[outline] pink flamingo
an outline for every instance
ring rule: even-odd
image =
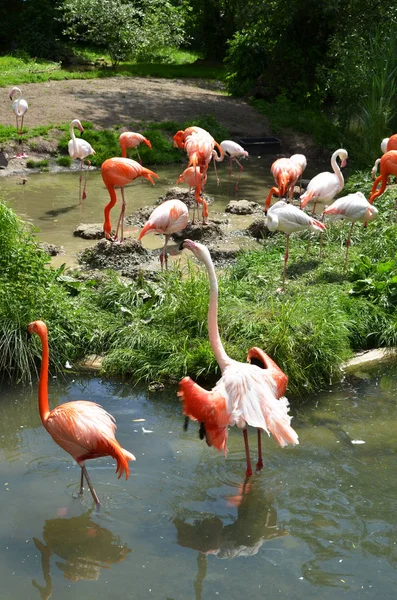
[[[199,167],[200,171],[204,176],[207,172],[208,166],[212,158],[219,163],[224,158],[224,152],[221,147],[207,131],[197,126],[192,126],[186,129],[178,131],[174,136],[174,146],[184,149],[187,153],[189,159],[188,166]],[[217,183],[219,180],[216,171],[216,166],[214,161],[215,174],[217,178]],[[217,148],[219,155],[217,153],[215,148]]]
[[[288,158],[281,158],[274,161],[271,167],[271,172],[274,178],[276,185],[271,188],[265,201],[265,212],[270,208],[273,193],[281,197],[288,197],[292,200],[295,186],[298,180],[302,175],[303,171],[306,167],[306,159],[304,155],[300,154],[296,154]]]
[[[80,183],[79,194],[79,203],[86,198],[86,193],[87,173],[84,182],[83,193],[81,193],[82,177],[82,171],[83,161],[89,156],[95,154],[95,150],[92,147],[86,140],[80,138],[76,139],[74,131],[74,127],[77,127],[81,132],[85,131],[81,123],[78,119],[73,119],[70,124],[70,130],[71,138],[68,143],[68,153],[73,160],[78,159],[80,160],[80,175],[79,179]],[[89,166],[90,161],[87,161]]]
[[[397,150],[397,134],[394,134],[388,138],[384,138],[381,143],[381,150],[382,154],[384,154],[389,151],[393,150]],[[381,159],[379,157],[375,162],[374,166],[371,171],[371,175],[374,180],[376,177],[377,170]]]
[[[138,240],[141,240],[145,234],[150,232],[165,235],[165,242],[160,254],[160,260],[161,268],[163,268],[163,261],[165,264],[165,268],[168,269],[167,243],[172,234],[185,229],[188,223],[188,209],[185,203],[176,199],[172,199],[164,202],[155,208],[139,234]]]
[[[380,174],[374,181],[369,199],[369,203],[372,204],[374,200],[384,193],[390,175],[397,176],[397,150],[387,151],[380,159]],[[378,190],[379,183],[381,184]]]
[[[201,193],[204,186],[207,180],[207,173],[202,174],[199,167],[187,167],[179,177],[176,183],[186,182],[189,186],[189,188],[195,188],[195,199],[197,211],[198,214],[198,205],[202,204],[203,207],[202,212],[203,224],[205,224],[208,216],[208,207],[207,203],[205,199],[201,197]],[[192,223],[194,223],[195,208],[193,204],[193,214]]]
[[[311,179],[304,194],[300,198],[302,210],[312,199],[314,201],[313,212],[315,212],[316,204],[318,202],[326,203],[334,198],[344,187],[344,178],[340,168],[337,163],[337,158],[341,159],[341,168],[345,167],[348,155],[347,151],[344,149],[338,149],[332,154],[331,161],[331,166],[334,172],[322,172]]]
[[[307,229],[321,232],[326,229],[325,225],[319,221],[311,217],[297,207],[287,203],[282,199],[273,205],[267,212],[267,228],[271,231],[283,231],[286,235],[286,249],[284,261],[282,284],[282,289],[284,289],[286,274],[286,268],[289,255],[289,237],[291,233]]]
[[[280,446],[298,443],[298,436],[290,424],[289,403],[284,396],[288,381],[287,377],[271,358],[260,349],[254,347],[249,350],[247,359],[249,364],[245,364],[232,359],[227,355],[220,338],[217,319],[218,301],[218,286],[214,267],[207,246],[185,239],[180,247],[188,249],[206,266],[210,284],[210,297],[208,315],[208,326],[209,340],[222,374],[221,378],[210,392],[186,377],[180,381],[178,396],[182,399],[183,413],[188,417],[201,423],[200,432],[208,444],[227,454],[228,425],[236,425],[243,429],[247,465],[246,477],[251,477],[252,471],[248,441],[247,425],[258,428],[258,470],[263,467],[261,443],[261,429],[273,435]]]
[[[95,503],[98,508],[101,504],[87,472],[85,461],[91,459],[107,456],[112,456],[117,462],[117,471],[119,479],[124,472],[127,480],[129,476],[129,468],[128,461],[135,461],[135,456],[121,447],[115,437],[116,428],[115,419],[99,405],[88,401],[75,401],[62,404],[50,411],[48,396],[48,377],[49,353],[47,325],[42,321],[38,320],[28,324],[28,334],[37,334],[40,338],[42,346],[42,359],[38,395],[40,417],[45,428],[57,444],[72,456],[81,468],[81,479],[79,495],[83,493],[85,477]]]
[[[361,221],[365,223],[369,222],[377,218],[378,214],[378,210],[368,202],[362,192],[355,192],[347,195],[336,200],[323,211],[323,215],[331,218],[331,220],[344,219],[350,221],[351,225],[346,242],[346,246],[345,267],[346,267],[348,260],[348,253],[350,245],[352,229],[354,225],[357,221]]]
[[[15,115],[16,119],[16,129],[19,136],[20,151],[16,154],[16,158],[26,158],[27,156],[23,149],[23,143],[22,139],[23,131],[23,123],[25,114],[28,109],[28,105],[27,101],[22,98],[22,93],[20,87],[13,87],[9,95],[11,101],[17,93],[16,99],[12,103],[11,107]]]
[[[124,194],[124,187],[129,184],[138,177],[142,176],[147,179],[154,185],[153,177],[160,178],[157,174],[141,165],[137,162],[131,159],[120,157],[116,157],[105,160],[101,167],[102,178],[109,193],[110,197],[109,203],[105,206],[104,213],[105,219],[103,228],[105,233],[105,237],[112,241],[118,241],[118,232],[121,225],[121,232],[120,241],[123,242],[124,230],[124,217],[126,204]],[[117,201],[116,187],[121,188],[122,202],[121,210],[114,238],[111,237],[111,231],[110,212]]]
[[[141,134],[133,132],[124,132],[119,136],[119,141],[122,152],[122,157],[127,157],[127,148],[135,148],[137,153],[140,164],[143,164],[137,147],[141,143],[146,144],[151,150],[152,148],[151,142]]]

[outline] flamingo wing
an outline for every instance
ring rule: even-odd
[[[116,426],[113,416],[108,413],[97,403],[82,401],[73,401],[61,405],[52,410],[45,424],[46,428],[56,443],[70,454],[79,464],[85,460],[109,455],[117,460],[117,471],[120,477],[124,471],[127,479],[129,474],[128,460],[136,460],[133,455],[121,447],[115,438]]]
[[[223,370],[222,378],[213,391],[224,389],[230,410],[232,408],[231,415],[229,421],[231,425],[235,424],[240,427],[244,427],[246,423],[254,427],[259,428],[274,436],[279,445],[283,447],[288,444],[298,444],[298,436],[290,424],[292,417],[288,414],[289,408],[289,403],[286,397],[277,398],[274,392],[274,383],[267,369],[263,369],[256,365],[234,362]]]
[[[217,385],[212,391],[206,390],[194,382],[187,376],[180,381],[178,395],[182,401],[183,409],[183,413],[191,419],[196,420],[204,424],[206,440],[209,446],[213,446],[226,455],[227,451],[227,443],[229,415],[227,411],[227,403],[224,394],[219,390]]]

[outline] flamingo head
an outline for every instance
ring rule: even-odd
[[[78,128],[80,132],[84,132],[84,129],[79,119],[74,119],[71,123],[71,127],[76,127]]]
[[[33,333],[34,333],[38,334],[47,332],[47,328],[46,324],[42,321],[40,320],[36,320],[38,321],[31,322],[27,327],[27,333],[29,338]]]
[[[341,168],[343,168],[346,166],[347,162],[348,154],[346,150],[345,149],[341,149],[338,151],[338,155],[341,161]]]
[[[184,136],[185,132],[183,130],[179,130],[173,137],[174,145],[175,149],[177,147],[184,149]]]
[[[201,243],[195,242],[189,239],[184,239],[179,247],[180,250],[187,249],[191,251],[196,257],[203,262],[206,257],[210,262],[211,260],[209,251],[207,247]]]
[[[16,87],[13,87],[11,91],[9,96],[10,100],[12,100],[15,93],[18,92],[19,92],[20,96],[22,94],[20,88]]]
[[[378,210],[375,206],[371,204],[366,211],[365,216],[365,222],[369,222],[376,219],[378,215]]]

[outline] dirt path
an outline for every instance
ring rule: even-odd
[[[25,84],[21,86],[24,98],[29,102],[29,108],[25,122],[27,127],[68,122],[75,118],[91,121],[98,127],[107,127],[117,125],[128,125],[132,122],[150,121],[155,122],[170,120],[182,122],[200,115],[212,115],[229,130],[231,137],[259,137],[271,135],[267,120],[244,101],[233,99],[224,95],[221,91],[212,89],[203,81],[119,77],[87,80],[53,81],[37,84]],[[0,106],[0,123],[12,125],[16,124],[11,108],[7,92],[2,90]]]

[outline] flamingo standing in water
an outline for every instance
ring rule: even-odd
[[[243,167],[237,158],[249,157],[249,153],[242,146],[235,142],[231,140],[223,140],[220,144],[225,156],[229,157],[229,175],[233,174],[232,173],[233,165],[233,161],[236,162],[240,169],[238,178],[236,183],[235,190],[238,191],[238,186],[242,171]]]
[[[289,255],[289,237],[291,233],[307,229],[321,232],[326,229],[325,225],[319,221],[311,217],[306,213],[295,206],[288,204],[284,200],[280,200],[273,205],[267,212],[267,228],[271,231],[283,231],[286,235],[286,248],[284,262],[282,284],[282,289],[284,289],[286,274],[286,268]]]
[[[164,202],[154,209],[148,220],[145,224],[140,233],[138,239],[141,240],[145,234],[151,232],[165,235],[165,242],[160,254],[160,264],[163,269],[163,262],[168,270],[167,244],[172,234],[185,229],[188,223],[188,209],[185,203],[176,199],[172,199]]]
[[[78,159],[80,160],[80,175],[79,179],[80,183],[79,192],[79,203],[86,198],[86,191],[87,175],[86,173],[84,184],[83,193],[81,193],[82,177],[82,171],[83,161],[89,156],[95,154],[95,151],[89,143],[85,140],[80,138],[76,138],[74,131],[74,127],[78,128],[81,133],[84,129],[79,119],[73,119],[70,124],[70,130],[71,138],[68,143],[68,153],[73,160]],[[88,166],[90,165],[89,159],[87,162]]]
[[[83,493],[85,477],[97,508],[101,504],[87,472],[85,460],[108,456],[112,456],[117,462],[117,471],[119,479],[124,472],[127,480],[129,476],[129,468],[128,461],[135,461],[135,456],[121,447],[115,437],[116,427],[114,418],[99,405],[88,401],[75,401],[62,404],[50,411],[48,396],[48,377],[49,353],[47,325],[42,321],[38,320],[28,324],[28,334],[36,333],[40,337],[42,346],[42,359],[38,395],[40,417],[45,428],[57,444],[72,456],[81,468],[81,479],[79,495]]]
[[[369,199],[369,203],[372,204],[376,198],[378,198],[385,191],[389,176],[392,175],[397,176],[397,150],[392,150],[385,153],[380,160],[380,174],[375,180],[371,192]],[[378,190],[379,183],[381,184]]]
[[[187,153],[189,159],[188,166],[199,167],[201,174],[206,175],[210,161],[214,157],[214,166],[217,182],[219,181],[216,171],[215,161],[218,162],[222,161],[224,157],[224,152],[221,147],[207,131],[197,126],[192,126],[186,129],[178,131],[174,136],[174,146],[184,149]],[[215,149],[217,148],[219,155]]]
[[[302,210],[312,199],[314,201],[313,212],[314,214],[317,202],[325,203],[333,199],[344,187],[344,178],[340,168],[337,163],[337,158],[341,159],[341,168],[345,167],[348,155],[347,151],[344,149],[338,149],[332,154],[331,161],[331,166],[333,170],[333,173],[327,172],[320,173],[311,179],[304,194],[300,198]]]
[[[206,219],[208,216],[208,207],[207,203],[205,199],[201,197],[201,193],[205,184],[207,180],[207,173],[201,173],[199,167],[187,167],[179,177],[176,183],[186,182],[190,188],[195,188],[195,199],[197,211],[198,214],[198,205],[202,204],[203,207],[202,212],[203,224],[206,224]],[[195,209],[193,204],[193,215],[192,222],[194,225],[195,219]]]
[[[141,176],[147,179],[154,185],[153,177],[160,178],[157,174],[141,165],[137,162],[131,159],[120,157],[115,157],[105,160],[101,167],[102,178],[108,190],[110,197],[109,203],[105,206],[104,213],[105,220],[103,228],[105,233],[105,237],[112,241],[117,241],[119,228],[121,229],[120,241],[123,242],[124,230],[124,217],[126,204],[124,194],[124,187],[132,182],[136,178]],[[111,231],[110,212],[117,201],[116,187],[121,187],[122,205],[121,210],[114,238],[111,237]]]
[[[9,95],[10,100],[13,100],[11,107],[15,115],[16,119],[16,129],[19,136],[18,144],[20,145],[20,149],[16,155],[16,158],[26,158],[27,156],[23,149],[23,144],[22,140],[24,115],[28,109],[28,105],[27,101],[22,98],[22,93],[20,87],[13,87]],[[15,94],[17,97],[13,101]]]
[[[351,235],[354,224],[358,221],[366,223],[371,221],[378,217],[378,210],[368,202],[362,192],[355,192],[347,195],[334,201],[331,205],[325,208],[323,215],[331,218],[331,220],[343,219],[351,221],[351,225],[346,242],[346,246],[345,267],[346,267],[348,260],[348,252],[350,245]]]
[[[146,144],[151,150],[152,148],[151,142],[141,134],[134,132],[124,132],[119,136],[119,141],[122,152],[122,157],[127,157],[127,148],[135,148],[137,153],[140,164],[143,164],[138,150],[138,144],[142,143]]]
[[[187,376],[180,381],[178,395],[181,399],[184,413],[189,419],[200,421],[200,436],[206,438],[207,444],[227,453],[228,425],[236,425],[243,429],[247,465],[246,477],[251,477],[252,471],[248,440],[247,425],[258,428],[258,470],[263,467],[261,443],[261,430],[271,433],[282,447],[288,444],[298,444],[298,436],[290,424],[289,402],[284,396],[288,382],[288,378],[271,358],[261,349],[254,347],[249,350],[247,359],[249,364],[242,363],[232,359],[227,355],[220,338],[217,319],[218,303],[218,286],[214,267],[207,246],[185,239],[180,247],[188,249],[206,266],[210,284],[210,298],[208,314],[208,326],[209,340],[222,374],[221,378],[210,392],[196,384]]]
[[[292,199],[296,183],[301,176],[307,164],[305,155],[300,154],[296,154],[288,158],[281,158],[274,161],[271,167],[271,172],[274,178],[276,185],[271,188],[265,201],[265,212],[270,208],[273,193],[280,197],[288,197]]]

